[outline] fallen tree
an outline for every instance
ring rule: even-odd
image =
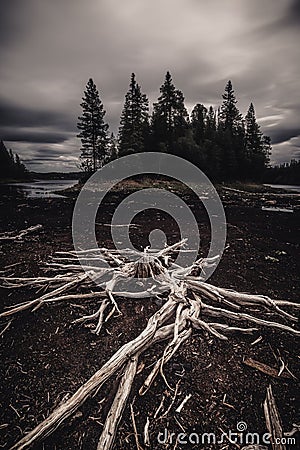
[[[293,312],[299,310],[300,305],[284,300],[273,300],[265,296],[247,294],[217,287],[202,281],[200,274],[202,269],[209,264],[213,264],[214,260],[200,259],[187,269],[172,264],[171,255],[184,245],[185,240],[174,245],[154,252],[145,250],[134,262],[127,262],[128,251],[121,251],[101,249],[102,260],[111,265],[100,268],[94,264],[99,257],[98,250],[85,251],[86,266],[80,265],[75,251],[57,253],[46,267],[53,275],[35,278],[0,277],[1,284],[8,289],[30,286],[40,289],[47,286],[48,292],[29,301],[8,308],[0,315],[0,319],[11,321],[15,315],[27,310],[34,311],[46,304],[95,298],[99,301],[98,308],[93,314],[80,317],[74,323],[94,322],[93,332],[99,336],[102,327],[115,313],[121,314],[118,305],[118,297],[127,297],[151,301],[155,298],[160,298],[163,303],[153,316],[149,318],[147,326],[136,338],[122,346],[107,362],[68,399],[57,407],[48,417],[14,445],[12,449],[25,449],[48,436],[65,421],[90,397],[96,394],[107,381],[121,372],[119,385],[102,430],[97,450],[107,450],[112,448],[118,425],[127,402],[137,371],[139,357],[147,349],[158,342],[167,341],[165,349],[146,378],[139,391],[139,395],[144,395],[150,388],[156,377],[160,374],[168,386],[164,373],[164,366],[172,357],[178,349],[192,334],[194,330],[200,330],[222,340],[228,340],[232,334],[251,334],[262,328],[268,328],[300,337],[300,331],[293,326],[298,319]],[[140,290],[124,291],[124,282],[140,279]],[[96,275],[98,283],[99,290],[90,293],[91,288],[96,286],[92,280]],[[262,315],[267,311],[273,315],[273,320],[266,320]],[[90,292],[77,294],[76,289],[79,285]],[[152,285],[146,287],[145,279],[152,279]],[[121,283],[123,291],[116,289]]]

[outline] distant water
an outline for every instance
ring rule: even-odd
[[[288,185],[270,184],[265,184],[263,185],[269,187],[273,188],[282,189],[296,193],[300,193],[300,186],[294,185]]]
[[[26,183],[13,183],[4,185],[0,185],[1,192],[6,192],[10,194],[14,193],[23,195],[28,198],[56,198],[64,196],[54,192],[61,191],[67,188],[71,187],[78,183],[78,180],[40,180]]]

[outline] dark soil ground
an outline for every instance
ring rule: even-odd
[[[150,420],[151,449],[237,449],[244,445],[230,445],[225,439],[223,444],[176,444],[164,445],[158,443],[157,434],[166,430],[176,433],[215,433],[219,439],[223,432],[236,431],[237,423],[243,421],[247,424],[248,432],[266,433],[263,406],[267,385],[272,385],[285,431],[291,430],[293,423],[299,423],[297,379],[272,378],[243,364],[243,358],[251,357],[278,369],[280,356],[295,377],[300,378],[297,338],[277,332],[263,330],[252,336],[237,336],[226,342],[221,342],[199,331],[179,350],[165,368],[165,376],[173,388],[180,381],[178,392],[174,405],[166,417],[154,420],[153,415],[164,397],[163,411],[167,409],[174,395],[160,377],[144,397],[138,396],[138,390],[149,371],[149,367],[163,350],[163,346],[159,345],[143,354],[140,361],[146,365],[136,379],[130,401],[133,405],[140,443],[144,449],[143,432],[148,415]],[[65,398],[71,394],[112,356],[120,346],[136,336],[145,327],[147,320],[158,308],[155,301],[118,299],[124,316],[110,320],[98,338],[88,328],[71,325],[72,320],[84,313],[94,311],[97,305],[92,301],[82,304],[59,304],[20,314],[0,338],[1,364],[0,411],[0,447],[7,449],[43,419]],[[299,197],[281,197],[271,194],[245,194],[221,189],[228,225],[228,247],[210,282],[220,286],[246,292],[259,293],[278,299],[299,300]],[[1,266],[6,275],[27,276],[40,276],[43,272],[43,264],[56,250],[68,250],[72,248],[71,220],[74,202],[73,198],[29,199],[2,194],[0,201],[0,232],[18,230],[38,223],[43,225],[42,231],[19,242],[2,243],[0,248]],[[117,385],[116,380],[106,385],[45,441],[36,445],[35,449],[55,450],[95,449],[107,411]],[[148,211],[137,216],[131,238],[139,248],[149,244],[147,236],[152,229],[160,228],[166,232],[169,244],[178,241],[178,228],[170,216],[156,211]],[[112,246],[108,224],[117,203],[127,194],[114,191],[107,199],[98,219],[97,233],[100,245]],[[128,405],[121,421],[114,449],[136,449],[130,410]],[[204,256],[209,244],[210,230],[206,213],[189,192],[183,195],[197,217]],[[1,308],[33,298],[36,293],[28,288],[15,290],[1,289]],[[261,211],[261,205],[295,206],[294,213]],[[180,414],[174,411],[188,394],[192,395]],[[298,444],[290,445],[290,449],[300,448],[298,435]],[[251,345],[259,336],[263,336],[259,343]]]

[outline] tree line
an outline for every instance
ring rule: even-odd
[[[288,163],[286,163],[269,168],[265,175],[264,179],[266,183],[282,184],[299,185],[300,177],[300,160],[293,159]]]
[[[109,127],[105,120],[105,110],[98,91],[93,79],[89,79],[81,104],[83,112],[78,121],[79,137],[81,141],[81,168],[88,173],[93,172],[106,163],[116,158],[134,153],[149,151],[161,151],[180,156],[192,162],[214,180],[260,180],[268,167],[271,144],[269,136],[264,136],[257,122],[254,106],[251,102],[245,118],[239,111],[235,94],[231,81],[226,84],[221,106],[216,110],[213,106],[207,107],[200,103],[195,104],[190,116],[185,106],[183,93],[175,87],[170,72],[166,73],[165,79],[160,89],[160,95],[150,114],[148,98],[143,92],[133,72],[131,77],[128,91],[125,96],[124,106],[121,114],[119,132],[117,137],[109,133]]]
[[[28,173],[24,164],[20,160],[18,154],[13,154],[12,149],[8,150],[2,140],[0,142],[0,179],[6,179],[19,180],[28,178]]]

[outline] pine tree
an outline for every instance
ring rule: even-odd
[[[131,153],[142,152],[144,151],[146,146],[147,132],[149,125],[149,119],[148,115],[149,107],[149,103],[146,95],[142,93],[139,85],[136,81],[134,72],[132,74],[128,92],[126,93],[124,105],[120,120],[119,137],[119,151],[120,157]]]
[[[96,171],[100,167],[102,166],[106,158],[108,142],[108,137],[107,133],[109,125],[104,122],[105,111],[96,86],[91,77],[87,84],[84,94],[81,105],[83,112],[82,116],[78,118],[78,129],[81,130],[77,137],[81,139],[82,146],[81,153],[82,166],[85,171],[90,172]]]
[[[217,125],[216,120],[216,114],[214,110],[213,106],[210,106],[207,115],[207,119],[205,135],[207,139],[214,141],[216,138]]]
[[[111,133],[108,146],[108,161],[111,161],[117,159],[118,157],[117,139],[115,138],[114,133]]]
[[[205,165],[203,170],[210,178],[214,180],[218,180],[220,176],[221,158],[222,153],[221,149],[217,143],[217,115],[213,107],[214,106],[210,106],[207,112],[206,117],[206,123],[203,146],[205,150]]]
[[[22,180],[28,177],[28,173],[24,164],[20,160],[19,155],[14,156],[14,155],[11,149],[8,151],[3,141],[0,141],[0,179],[9,179]]]
[[[263,150],[265,158],[265,166],[268,167],[269,165],[271,152],[272,150],[271,142],[271,138],[268,136],[263,136]]]
[[[248,170],[249,170],[248,175],[252,178],[259,178],[259,177],[267,166],[270,149],[270,138],[264,137],[257,122],[254,108],[253,103],[251,103],[248,110],[247,114],[245,118],[245,152]]]
[[[181,91],[177,90],[173,84],[171,75],[168,70],[163,84],[160,89],[161,96],[158,98],[158,102],[153,105],[152,126],[152,130],[153,132],[155,145],[159,148],[166,151],[172,152],[172,149],[177,139],[184,136],[188,127],[188,114],[184,104],[184,97]]]
[[[206,107],[202,104],[197,104],[192,111],[191,116],[191,127],[193,131],[193,136],[195,141],[198,145],[202,143],[204,139],[206,132],[207,120],[207,116],[208,112]]]
[[[27,171],[25,166],[21,161],[18,154],[16,154],[15,157],[15,171],[17,175],[18,178],[23,178]]]
[[[0,176],[2,179],[11,177],[10,176],[11,158],[9,153],[5,145],[1,139],[0,144]]]
[[[240,126],[241,126],[242,116],[239,111],[236,105],[237,102],[231,81],[229,80],[225,88],[225,91],[222,97],[223,99],[223,104],[222,104],[219,118],[221,127],[225,131],[229,131],[233,135],[239,132]]]
[[[218,117],[218,143],[222,150],[222,177],[232,179],[239,177],[244,163],[244,127],[241,115],[236,105],[237,102],[231,81],[229,80],[225,87],[225,91],[222,97],[223,101]]]
[[[254,108],[253,103],[251,103],[245,118],[245,123],[246,127],[245,134],[245,144],[246,154],[249,159],[251,159],[253,155],[260,152],[262,148],[262,134],[259,126],[256,120],[255,112]]]

